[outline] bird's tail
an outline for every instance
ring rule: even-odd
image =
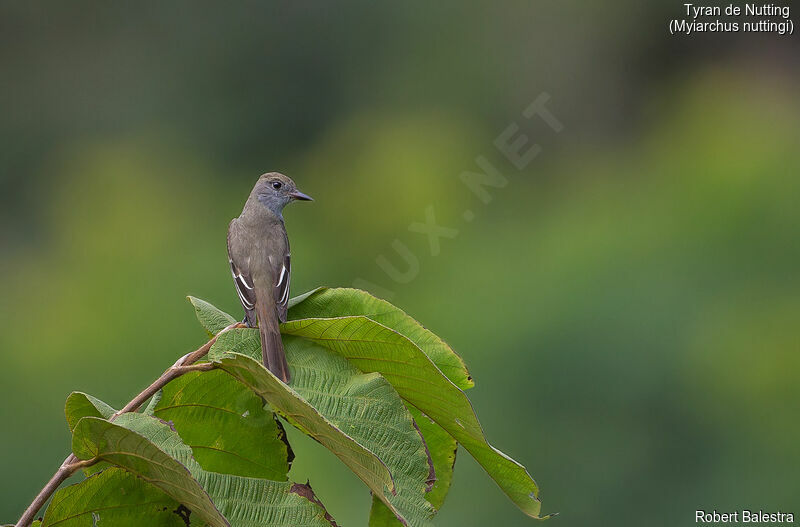
[[[262,349],[262,357],[265,367],[285,383],[289,383],[290,377],[289,369],[287,363],[279,329],[278,321],[276,313],[270,313],[264,302],[257,300],[256,305],[256,309]]]

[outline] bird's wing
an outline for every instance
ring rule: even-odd
[[[285,256],[280,270],[277,274],[275,289],[276,306],[279,320],[286,323],[287,318],[290,284],[290,254],[288,251]]]
[[[230,267],[237,293],[251,325],[255,325],[255,305],[256,301],[255,286],[248,270],[238,265],[235,259],[235,253],[232,249],[232,243],[236,243],[233,239],[236,235],[236,225],[234,219],[229,226],[227,241],[227,245]]]

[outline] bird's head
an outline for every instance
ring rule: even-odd
[[[275,171],[261,175],[254,189],[254,193],[260,203],[280,217],[283,208],[292,201],[297,200],[314,201],[311,197],[298,190],[294,182],[288,177]]]

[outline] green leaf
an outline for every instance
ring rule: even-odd
[[[156,527],[187,527],[182,517],[189,511],[156,487],[120,468],[110,468],[79,483],[62,488],[56,492],[44,516],[43,526],[76,527],[97,526],[107,525],[117,527],[138,527],[145,525]]]
[[[227,372],[267,401],[276,410],[280,412],[338,456],[373,491],[383,493],[384,486],[394,490],[394,482],[388,468],[376,455],[360,444],[321,414],[298,393],[278,379],[259,362],[239,353],[232,353],[217,362],[218,367]]]
[[[98,399],[90,395],[80,392],[72,392],[68,397],[65,406],[65,415],[71,433],[81,418],[89,416],[108,419],[115,413],[115,409]]]
[[[150,399],[146,407],[142,412],[147,415],[153,415],[156,406],[160,401],[163,394],[163,390],[159,389]]]
[[[191,473],[209,494],[221,513],[229,520],[232,527],[328,527],[335,525],[323,506],[313,495],[310,486],[217,473],[204,470],[192,456],[192,451],[168,425],[156,418],[139,414],[125,414],[118,418],[120,424],[145,437],[165,452],[186,466]]]
[[[212,361],[222,357],[229,351],[241,351],[249,355],[251,350],[260,350],[260,338],[259,330],[255,328],[237,328],[220,335],[209,351],[208,359]],[[261,360],[260,351],[257,360]]]
[[[164,386],[161,400],[155,405],[154,415],[162,420],[171,422],[184,442],[192,448],[194,457],[205,470],[230,474],[275,480],[286,480],[290,464],[290,452],[283,428],[276,420],[272,412],[264,409],[262,400],[246,387],[222,371],[187,373]]]
[[[213,336],[226,327],[236,322],[232,316],[220,310],[211,304],[203,300],[190,296],[186,297],[194,306],[197,319],[206,330],[210,336]]]
[[[434,469],[433,473],[435,481],[425,497],[428,502],[438,511],[444,501],[452,480],[453,470],[457,446],[457,442],[440,427],[414,407],[407,406],[419,431],[423,435]],[[369,520],[369,527],[402,527],[402,525],[381,500],[373,496]]]
[[[197,473],[197,478],[211,495],[215,503],[230,522],[232,527],[329,527],[336,525],[319,500],[314,497],[309,485],[252,478],[209,472]]]
[[[391,508],[394,516],[398,514],[411,526],[426,525],[435,511],[425,499],[425,492],[433,481],[433,471],[424,442],[407,409],[395,390],[382,376],[374,373],[364,374],[342,357],[304,339],[285,337],[287,357],[293,374],[293,388],[323,415],[375,454],[386,464],[393,475],[397,491],[395,495],[385,492],[375,496]]]
[[[86,460],[99,459],[120,467],[159,488],[172,498],[188,507],[203,521],[212,527],[229,527],[228,522],[216,508],[206,492],[184,466],[144,437],[118,424],[109,422],[96,417],[83,417],[74,428],[72,446],[73,452],[79,459]],[[123,421],[133,415],[142,418],[153,419],[139,414],[126,414],[117,419]]]
[[[409,406],[409,410],[420,430],[430,453],[435,472],[436,480],[432,488],[426,496],[427,501],[438,511],[444,502],[452,481],[458,443],[454,438],[432,420],[414,407]]]
[[[288,315],[289,320],[312,318],[333,318],[345,316],[365,316],[405,336],[420,348],[455,385],[463,389],[473,388],[474,383],[462,359],[440,338],[397,307],[362,290],[346,288],[319,288],[291,300]]]
[[[463,445],[520,509],[529,516],[538,518],[541,506],[538,496],[538,487],[524,467],[489,444],[484,435],[476,415],[465,393],[449,380],[418,346],[403,335],[364,316],[295,320],[282,325],[284,335],[295,335],[308,339],[342,355],[362,371],[379,373],[389,381],[401,397],[423,412]]]
[[[71,433],[81,418],[90,416],[108,420],[117,411],[106,403],[90,395],[80,392],[72,392],[68,397],[65,406],[65,415]],[[83,473],[88,476],[105,469],[111,466],[106,462],[100,462],[83,469]]]
[[[372,495],[372,501],[369,518],[368,527],[402,527],[403,524],[398,519],[384,503],[384,502],[374,495]]]
[[[297,296],[289,299],[288,308],[290,309],[304,301],[309,297],[321,291],[330,288],[324,287],[318,287]]]

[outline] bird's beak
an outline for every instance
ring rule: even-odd
[[[290,197],[295,200],[313,201],[313,198],[312,198],[306,194],[298,190],[295,190],[289,194]]]

